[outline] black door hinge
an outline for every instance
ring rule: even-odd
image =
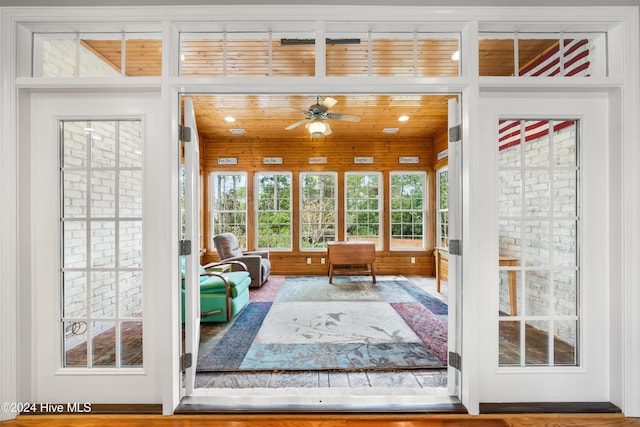
[[[180,240],[179,243],[179,255],[182,256],[191,255],[192,252],[191,247],[191,240]]]

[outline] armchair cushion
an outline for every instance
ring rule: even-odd
[[[251,287],[259,287],[263,285],[269,277],[271,265],[268,251],[242,252],[239,247],[238,238],[232,233],[223,233],[214,237],[214,243],[221,261],[240,261],[246,265],[251,277]]]
[[[231,295],[234,299],[238,294],[248,287],[250,283],[249,273],[245,271],[239,271],[222,274],[231,282]],[[201,276],[200,289],[201,294],[205,294],[226,293],[226,287],[223,279],[217,276]]]
[[[238,257],[243,255],[243,253],[239,247],[239,243],[237,238],[234,234],[230,233],[222,233],[216,237],[215,243],[216,249],[218,253],[221,260],[233,257]]]

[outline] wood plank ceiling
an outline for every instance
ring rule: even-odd
[[[327,139],[354,139],[375,140],[385,137],[416,139],[432,138],[447,127],[447,100],[452,95],[368,95],[348,96],[332,93],[303,95],[193,95],[199,132],[204,140],[235,137],[273,140],[282,139],[310,139],[310,134],[304,125],[288,131],[283,129],[306,116],[297,110],[306,110],[316,102],[316,96],[331,96],[338,101],[330,112],[359,115],[362,120],[358,123],[333,120],[329,121],[333,133]],[[210,75],[222,72],[219,64],[224,62],[235,75],[277,75],[306,76],[313,75],[314,53],[313,46],[295,46],[286,54],[276,55],[279,50],[274,50],[270,71],[266,74],[264,54],[264,41],[243,41],[232,46],[235,50],[228,63],[217,58],[223,50],[213,42],[187,38],[181,42],[181,51],[187,58],[181,62],[181,75],[206,75],[208,66]],[[126,76],[161,76],[161,40],[149,39],[127,39],[125,47]],[[480,40],[480,75],[495,76],[513,76],[514,56],[513,40],[505,39]],[[458,76],[458,64],[449,57],[458,46],[457,40],[425,40],[419,47],[427,65],[419,69],[420,75]],[[397,57],[410,48],[398,42],[378,41],[379,49],[374,48],[375,61],[368,71],[374,75],[412,75],[413,62]],[[327,76],[362,74],[368,72],[361,59],[367,55],[362,44],[330,46],[327,52],[334,52],[327,61]],[[83,45],[101,58],[120,73],[122,62],[122,41],[116,40],[82,40]],[[518,55],[520,68],[534,60],[558,40],[547,39],[520,41]],[[383,134],[385,128],[399,128],[396,134]],[[398,118],[404,115],[411,117],[407,122],[398,122]],[[232,134],[230,129],[243,129],[243,134]],[[225,116],[237,119],[234,123],[225,122]]]

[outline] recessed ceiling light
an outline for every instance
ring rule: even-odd
[[[399,130],[399,128],[384,128],[383,131],[383,133],[392,134],[394,134],[398,132]]]
[[[226,121],[232,123],[236,121],[236,119],[234,117],[228,116],[223,119]]]
[[[233,134],[244,134],[245,132],[245,130],[243,129],[238,128],[234,129],[230,129],[230,132]]]
[[[398,117],[398,121],[403,122],[408,121],[410,117],[406,115],[405,115]]]
[[[460,52],[461,51],[457,50],[451,55],[451,60],[454,61],[459,61],[460,59]]]

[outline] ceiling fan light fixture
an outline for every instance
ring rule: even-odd
[[[306,125],[312,137],[318,137],[325,136],[325,134],[328,128],[328,126],[324,121],[317,119],[315,119]]]

